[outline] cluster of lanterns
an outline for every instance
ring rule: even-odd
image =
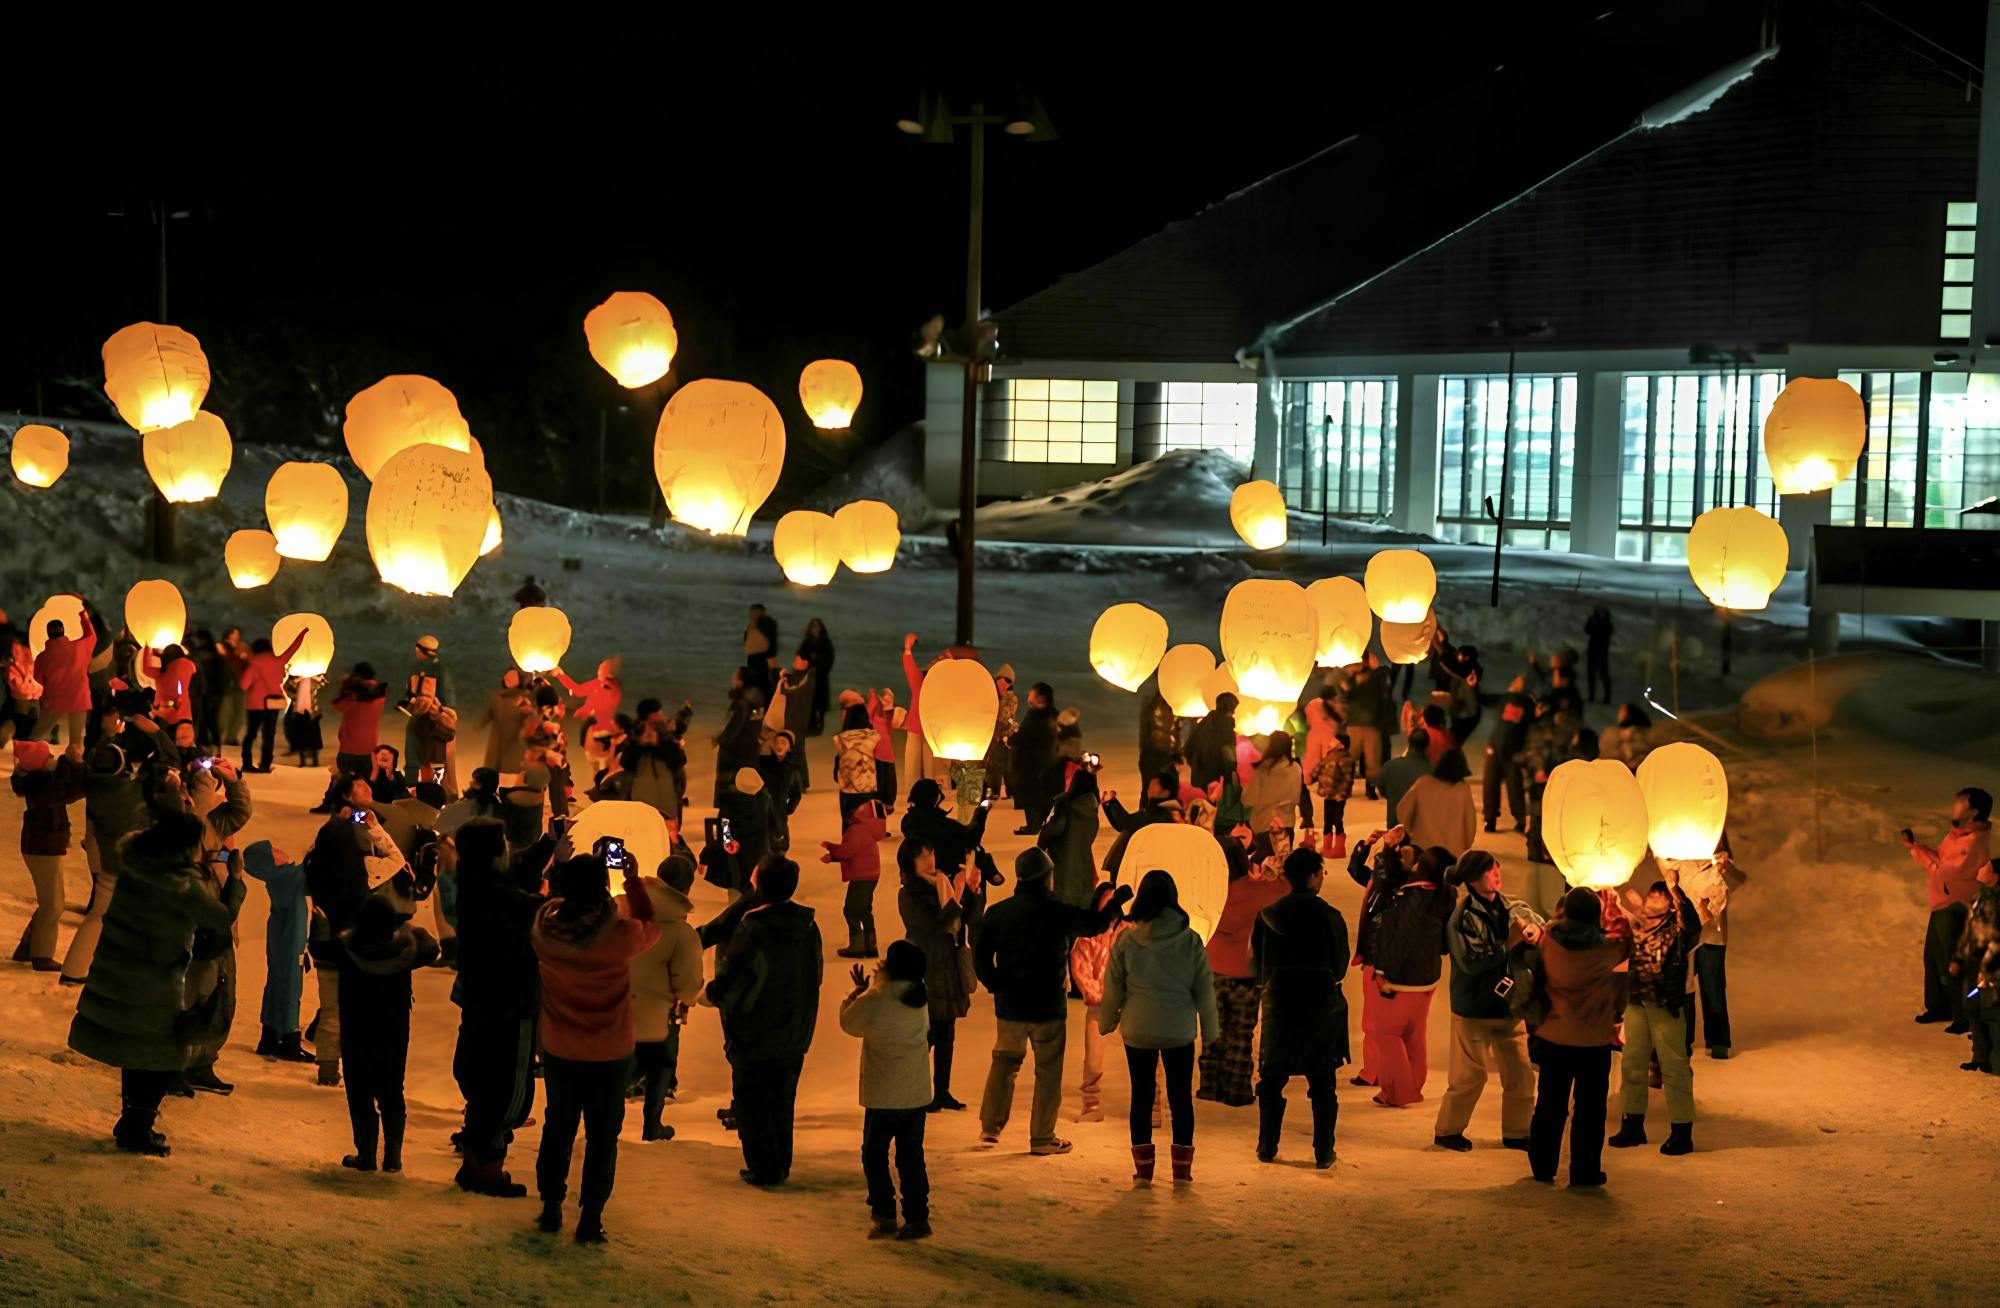
[[[803,586],[821,586],[831,581],[842,564],[858,574],[882,573],[892,566],[901,538],[898,516],[889,504],[873,500],[851,501],[832,514],[801,509],[786,513],[777,522],[773,536],[773,554],[787,580]]]
[[[1723,766],[1709,750],[1691,742],[1675,742],[1652,749],[1635,774],[1618,760],[1570,760],[1551,771],[1543,799],[1542,836],[1553,860],[1570,885],[1612,889],[1627,882],[1650,848],[1657,858],[1674,860],[1704,860],[1715,854],[1727,818],[1728,788]]]

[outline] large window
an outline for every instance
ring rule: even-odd
[[[1975,515],[1961,519],[1959,511],[2000,494],[2000,375],[1935,373],[1931,377],[1927,443],[1922,468],[1924,478],[1923,525],[1930,527],[1967,527],[2000,528],[2000,515]]]
[[[1135,457],[1144,449],[1148,458],[1173,450],[1225,449],[1247,469],[1254,461],[1256,437],[1256,382],[1172,382],[1139,385],[1134,437]]]
[[[1116,464],[1118,456],[1119,382],[1014,378],[994,381],[984,389],[982,457],[1005,462],[1072,464]]]
[[[1385,517],[1391,510],[1397,438],[1396,423],[1398,384],[1394,377],[1354,378],[1284,382],[1279,449],[1279,483],[1289,506],[1306,511],[1369,518]]]
[[[1628,375],[1624,381],[1620,454],[1620,524],[1616,556],[1629,559],[1684,560],[1686,531],[1700,514],[1713,507],[1748,504],[1776,514],[1776,494],[1761,453],[1760,433],[1769,410],[1785,381],[1782,372],[1732,370]]]
[[[1920,497],[1918,471],[1922,461],[1922,416],[1931,375],[1919,372],[1873,372],[1843,371],[1839,377],[1859,391],[1867,413],[1867,440],[1854,474],[1832,489],[1832,521],[1837,525],[1870,526],[1914,526]]]
[[[1574,459],[1577,384],[1575,374],[1516,374],[1513,378],[1510,424],[1509,385],[1506,375],[1447,376],[1440,379],[1439,427],[1440,443],[1439,533],[1447,539],[1469,542],[1492,542],[1495,528],[1486,508],[1488,501],[1499,508],[1504,485],[1508,543],[1558,549],[1567,547]]]

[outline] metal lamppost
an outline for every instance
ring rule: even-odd
[[[1496,321],[1480,325],[1481,333],[1503,337],[1508,344],[1508,363],[1504,412],[1501,478],[1497,510],[1493,496],[1484,497],[1485,514],[1495,523],[1496,531],[1490,599],[1490,607],[1499,607],[1500,597],[1501,561],[1505,535],[1513,432],[1515,377],[1518,348],[1522,341],[1546,337],[1551,330],[1548,321],[1524,322]]]
[[[988,377],[998,338],[991,324],[982,319],[983,207],[986,133],[997,125],[1008,136],[1031,141],[1048,141],[1056,135],[1036,97],[1029,95],[1021,113],[990,113],[983,102],[972,103],[969,113],[954,114],[942,98],[925,98],[918,118],[898,119],[897,128],[929,144],[952,145],[957,127],[969,128],[970,173],[964,340],[949,355],[939,350],[925,356],[963,361],[964,376],[959,484],[960,502],[956,536],[957,570],[956,643],[969,646],[974,638],[974,578],[978,386]]]
[[[177,561],[177,509],[155,485],[145,513],[146,550],[154,562],[170,563]],[[156,198],[149,206],[150,215],[158,230],[157,279],[157,321],[168,324],[168,226],[170,221],[190,218],[189,210],[169,210],[164,199]],[[121,203],[121,208],[110,212],[108,216],[121,218],[127,215]]]

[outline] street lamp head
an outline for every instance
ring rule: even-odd
[[[1004,124],[1004,133],[1019,139],[1041,142],[1056,139],[1057,133],[1038,95],[1031,91],[1022,90],[1018,95],[1019,107],[1017,113]]]

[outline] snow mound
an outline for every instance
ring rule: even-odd
[[[1807,738],[1814,730],[1847,725],[1884,738],[1952,752],[1978,744],[2000,731],[2000,682],[1978,670],[1917,654],[1872,652],[1830,657],[1777,670],[1743,691],[1737,720],[1744,733],[1768,741],[1792,743]]]
[[[928,526],[935,512],[923,488],[923,454],[926,429],[919,421],[903,428],[800,499],[799,507],[830,512],[853,500],[875,499],[894,507],[905,532]]]

